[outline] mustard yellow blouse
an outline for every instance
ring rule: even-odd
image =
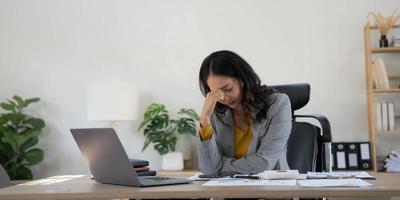
[[[246,130],[242,130],[239,128],[235,126],[234,129],[234,140],[235,144],[234,152],[234,156],[237,160],[247,155],[248,147],[251,141],[253,135],[252,130],[252,123],[250,122]],[[211,139],[212,135],[212,126],[210,125],[206,127],[200,127],[200,138],[203,142],[204,141]]]

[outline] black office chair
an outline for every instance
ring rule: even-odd
[[[7,187],[12,185],[12,184],[8,175],[4,168],[3,168],[1,164],[0,165],[0,188],[2,188]]]
[[[290,169],[298,169],[300,173],[305,173],[309,171],[318,172],[326,171],[331,172],[331,140],[332,142],[330,123],[326,117],[318,114],[310,115],[295,115],[294,111],[298,110],[303,107],[309,102],[310,92],[310,85],[306,83],[301,83],[297,84],[278,85],[272,86],[280,92],[288,95],[291,103],[293,120],[291,134],[288,140],[287,149],[287,158]],[[310,123],[296,121],[300,118],[309,118],[316,119],[319,123],[319,127]]]

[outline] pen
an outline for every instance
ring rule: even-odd
[[[234,178],[240,178],[249,179],[258,180],[261,178],[259,176],[247,175],[234,175]]]

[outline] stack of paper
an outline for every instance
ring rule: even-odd
[[[387,157],[385,160],[385,167],[387,172],[400,172],[400,154],[398,152],[394,151],[392,151]]]
[[[338,178],[336,179],[345,178],[350,178],[369,179],[375,179],[375,177],[368,173],[364,171],[343,171],[339,172],[307,172],[307,177],[310,179],[333,179]]]
[[[358,179],[315,179],[311,180],[302,180],[298,181],[299,185],[302,187],[368,187],[373,186],[373,185],[365,181]]]

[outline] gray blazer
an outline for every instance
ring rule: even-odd
[[[286,94],[278,93],[270,94],[270,107],[266,118],[260,121],[254,120],[253,125],[253,137],[248,148],[247,156],[237,159],[234,158],[234,134],[232,114],[229,108],[223,115],[224,122],[230,126],[224,125],[213,113],[210,119],[213,131],[212,138],[206,141],[201,141],[198,136],[197,142],[199,162],[199,168],[205,174],[212,174],[228,172],[243,173],[259,173],[268,170],[289,169],[286,157],[286,151],[287,141],[291,131],[292,125],[292,118],[290,100]],[[255,118],[256,111],[253,115]]]

